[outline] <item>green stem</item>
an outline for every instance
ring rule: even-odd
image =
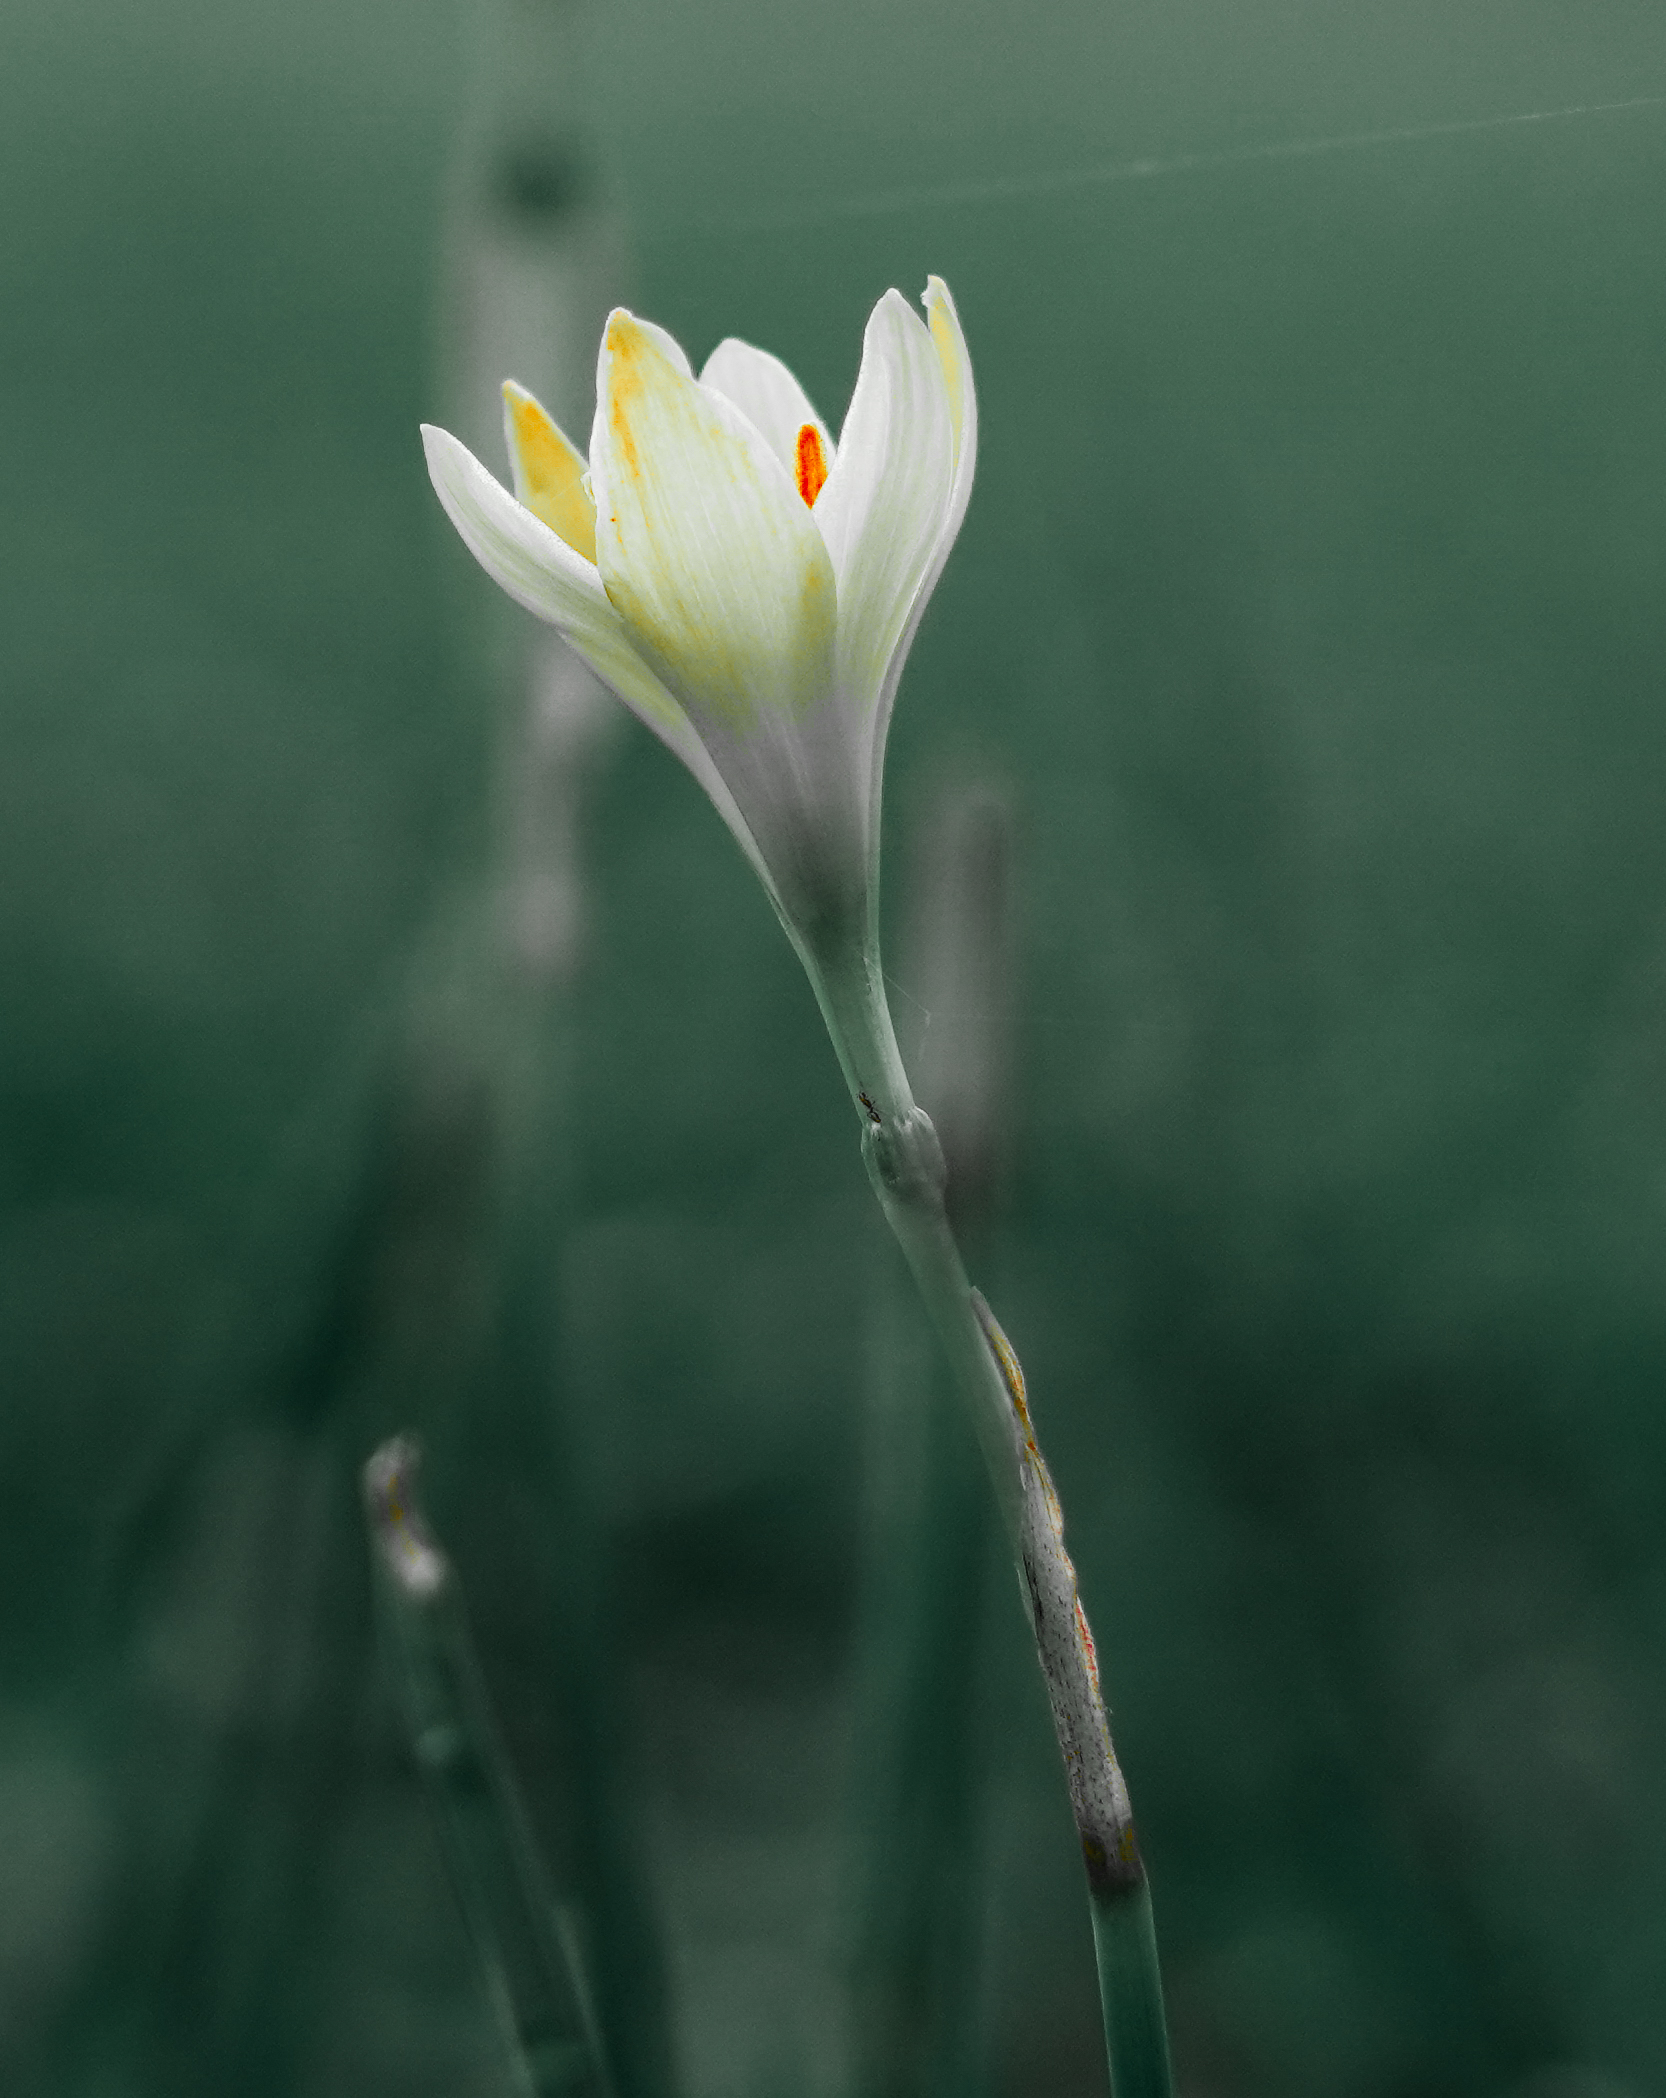
[[[1148,1885],[1143,1878],[1129,1890],[1089,1895],[1111,2087],[1117,2098],[1163,2098],[1171,2089],[1170,2061],[1157,1947]]]
[[[1062,1511],[1035,1437],[1021,1368],[1010,1344],[966,1275],[945,1207],[946,1172],[935,1130],[912,1096],[891,1021],[874,939],[800,948],[860,1118],[865,1162],[880,1205],[910,1268],[972,1418],[1025,1591],[1082,1848],[1094,1923],[1113,2098],[1169,2098],[1171,2079],[1149,1896],[1126,1787],[1110,1736],[1093,1643],[1063,1535]]]
[[[948,1221],[944,1198],[947,1171],[932,1123],[914,1101],[895,1036],[877,956],[870,942],[858,948],[842,948],[827,961],[807,953],[803,956],[861,1122],[864,1159],[882,1209],[908,1263],[963,1396],[971,1402],[974,1425],[1007,1527],[1016,1538],[1022,1492],[1013,1459],[1011,1409],[1006,1385],[972,1308],[972,1290]]]

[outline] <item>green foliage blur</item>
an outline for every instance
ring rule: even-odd
[[[977,363],[985,432],[973,510],[903,682],[888,784],[891,903],[945,781],[984,781],[1015,810],[1018,996],[1004,1208],[980,1274],[1021,1352],[1065,1506],[1151,1868],[1186,2098],[1650,2098],[1666,2079],[1666,278],[1666,15],[1626,0],[1019,3],[1015,0],[594,0],[584,135],[623,212],[632,301],[702,356],[732,333],[784,355],[836,426],[875,296],[948,278]],[[427,490],[415,424],[446,416],[439,260],[474,45],[460,4],[11,0],[0,120],[0,2089],[19,2098],[482,2098],[511,2088],[375,1650],[355,1472],[381,1436],[417,1427],[507,1735],[549,1852],[584,1885],[631,1890],[590,1928],[642,1990],[633,2090],[710,2098],[834,2098],[852,2047],[840,1981],[854,1846],[874,1364],[902,1313],[815,1008],[752,877],[692,783],[628,725],[586,761],[582,963],[567,992],[528,1006],[492,970],[507,733],[488,594]],[[963,1860],[976,2027],[942,2091],[1056,2098],[1103,2091],[1088,1922],[1041,1691],[1004,1570],[991,1569],[974,1710],[981,1831]],[[904,1028],[945,1024],[894,960]]]

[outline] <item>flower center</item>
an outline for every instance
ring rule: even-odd
[[[821,436],[815,426],[807,423],[800,427],[796,442],[796,479],[799,492],[807,505],[813,506],[829,474]]]

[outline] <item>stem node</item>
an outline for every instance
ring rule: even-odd
[[[942,1146],[928,1114],[915,1104],[890,1120],[871,1119],[863,1125],[863,1152],[867,1168],[882,1198],[923,1208],[941,1204],[946,1187],[947,1171]]]

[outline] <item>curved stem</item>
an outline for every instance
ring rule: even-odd
[[[1063,1538],[1062,1510],[1036,1440],[1021,1368],[1009,1342],[967,1277],[947,1216],[943,1154],[929,1118],[913,1100],[892,1026],[875,941],[871,938],[818,951],[799,946],[862,1123],[864,1157],[879,1203],[910,1268],[972,1418],[1027,1599],[1087,1871],[1113,2098],[1170,2098],[1171,2076],[1149,1895],[1125,1782],[1111,1741],[1091,1633]]]

